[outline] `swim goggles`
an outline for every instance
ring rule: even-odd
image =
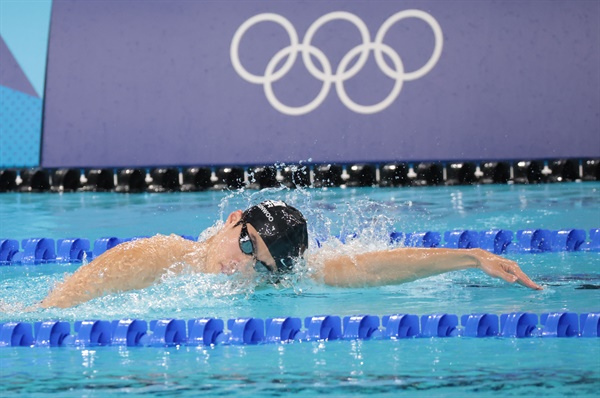
[[[254,245],[249,235],[246,222],[242,223],[242,227],[239,240],[239,245],[241,250],[244,254],[251,255],[255,262],[254,267],[256,271],[260,272],[271,271],[271,269],[264,263],[256,258],[255,249]]]

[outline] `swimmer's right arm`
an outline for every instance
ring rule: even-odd
[[[145,288],[158,281],[168,268],[179,262],[183,261],[187,254],[192,252],[194,243],[177,236],[164,236],[158,235],[151,238],[142,239],[121,244],[105,252],[86,265],[81,267],[72,275],[55,287],[39,305],[41,308],[56,307],[65,308],[74,306],[105,294]]]
[[[330,258],[325,260],[321,271],[317,273],[317,277],[321,279],[327,284],[337,286],[372,286],[398,284],[452,271],[473,268],[478,268],[490,276],[502,279],[510,283],[517,283],[539,291],[542,287],[533,282],[520,268],[515,262],[481,249],[412,248],[398,248],[392,250],[364,253],[351,256],[347,255]]]

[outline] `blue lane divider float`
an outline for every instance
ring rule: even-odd
[[[448,231],[444,233],[445,247],[452,248],[467,249],[480,247],[479,233],[475,231],[466,230],[464,231]]]
[[[33,333],[31,324],[24,322],[8,322],[0,325],[0,347],[14,346],[31,346],[34,341]]]
[[[435,314],[431,315],[423,315],[421,318],[421,336],[426,337],[454,337],[460,334],[458,327],[458,316],[451,314]]]
[[[389,315],[382,317],[383,334],[382,334],[383,338],[395,339],[410,338],[419,336],[420,330],[419,323],[419,319],[417,315],[405,314],[398,314],[394,315]]]
[[[163,320],[154,320],[150,322],[150,333],[146,334],[146,339],[142,338],[147,345],[158,347],[163,346],[171,346],[180,345],[186,342],[187,338],[187,334],[185,320],[169,319]]]
[[[224,334],[224,323],[222,320],[213,318],[201,318],[188,321],[188,334],[187,345],[204,345],[208,346],[217,344],[226,341],[226,337]]]
[[[441,233],[433,231],[406,233],[393,232],[389,235],[391,241],[408,247],[482,248],[496,254],[511,253],[531,253],[575,251],[600,251],[600,229],[590,229],[588,238],[585,230],[579,229],[548,230],[544,229],[528,229],[515,232],[507,230],[492,230],[486,231],[458,230]],[[146,237],[121,238],[115,237],[105,237],[95,240],[92,251],[89,239],[79,238],[59,239],[55,241],[49,238],[35,238],[22,240],[21,245],[15,239],[0,239],[0,265],[31,265],[51,262],[66,263],[81,263],[84,259],[91,260],[119,244]],[[186,239],[195,240],[193,236],[181,235]]]
[[[19,244],[17,240],[9,239],[0,240],[0,264],[9,264],[13,262],[13,259],[18,252],[19,254]]]
[[[43,321],[32,324],[25,322],[12,322],[0,323],[0,347],[30,346],[35,347],[58,347],[71,346],[88,347],[111,346],[146,347],[235,345],[248,345],[312,341],[349,340],[392,340],[412,338],[452,338],[460,336],[467,338],[495,337],[500,338],[575,338],[600,337],[600,312],[587,313],[557,312],[538,314],[520,312],[499,315],[486,313],[464,315],[460,317],[453,314],[433,314],[420,316],[408,314],[385,315],[381,318],[371,315],[346,316],[342,318],[332,315],[305,317],[303,330],[301,319],[296,317],[269,318],[265,320],[258,318],[242,318],[230,319],[226,322],[216,318],[201,318],[188,320],[170,319],[153,320],[149,322],[136,319],[127,319],[111,321],[97,320],[75,321],[72,329],[70,323],[62,321]]]
[[[123,320],[116,320],[111,323],[112,335],[111,345],[124,346],[136,346],[142,343],[142,338],[147,335],[148,329],[147,321],[130,319],[125,319]]]
[[[27,239],[22,241],[23,252],[15,254],[23,264],[39,264],[55,260],[56,257],[55,252],[55,243],[53,239],[45,238],[36,238],[34,239]]]
[[[67,322],[54,321],[46,321],[44,322],[38,322],[34,323],[34,331],[36,338],[34,342],[35,346],[48,347],[55,347],[62,346],[66,338],[70,336],[71,325]]]
[[[518,313],[505,314],[501,315],[500,319],[501,329],[500,335],[504,337],[516,337],[518,338],[535,336],[536,327],[538,323],[538,317],[536,314],[517,312]]]
[[[499,335],[499,317],[494,314],[471,314],[461,316],[461,325],[464,327],[463,332],[463,336],[474,337],[490,337]]]
[[[300,318],[290,317],[282,317],[278,318],[269,318],[265,320],[266,336],[265,342],[270,343],[275,343],[291,341],[302,336],[298,333],[300,333],[302,326]]]
[[[104,252],[118,245],[125,240],[114,237],[105,237],[96,240],[94,244],[94,248],[92,252],[92,258],[100,255]]]
[[[347,316],[343,318],[343,339],[364,339],[379,338],[382,334],[379,328],[380,324],[379,317],[370,315],[366,315],[362,316]]]
[[[493,253],[499,254],[506,253],[508,246],[512,243],[513,235],[514,235],[512,231],[504,230],[492,230],[488,231],[482,231],[479,236],[480,242],[480,247]]]
[[[74,324],[75,337],[73,342],[69,337],[66,337],[68,343],[72,343],[79,346],[102,346],[109,345],[112,339],[112,328],[111,322],[100,320],[87,320],[83,321],[76,321]]]
[[[89,239],[75,238],[73,239],[61,239],[57,240],[57,250],[56,261],[62,263],[75,262],[73,261],[81,262],[88,252],[89,254],[90,244]]]

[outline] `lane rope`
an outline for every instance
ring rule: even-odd
[[[391,232],[390,242],[409,247],[482,248],[496,254],[589,251],[600,252],[600,228],[594,228],[587,233],[582,229],[563,229],[559,230],[539,229],[529,229],[515,231],[497,229],[484,231],[464,230],[455,230],[442,233],[433,231],[404,233],[405,232]],[[46,263],[81,263],[84,259],[90,261],[104,252],[122,243],[147,237],[120,238],[116,237],[104,237],[95,240],[93,248],[89,239],[83,238],[54,239],[50,238],[36,238],[24,239],[20,242],[15,239],[0,239],[0,265],[32,265]],[[343,242],[356,238],[356,234],[335,237]],[[187,235],[180,236],[195,241],[195,237]],[[322,243],[315,239],[315,244],[319,246]]]
[[[340,317],[333,315],[305,317],[303,326],[301,319],[296,317],[262,318],[242,318],[230,319],[226,322],[217,318],[199,318],[186,321],[179,319],[165,319],[148,321],[136,319],[75,321],[72,325],[66,321],[15,322],[0,323],[0,347],[63,347],[74,346],[85,347],[110,346],[147,347],[237,345],[343,340],[392,340],[414,338],[468,337],[473,338],[493,337],[502,338],[580,338],[600,336],[600,312],[585,313],[557,312],[538,314],[522,312],[497,315],[489,313],[463,315],[459,317],[453,314],[435,314],[419,316],[408,314],[398,314],[382,316],[364,315]]]

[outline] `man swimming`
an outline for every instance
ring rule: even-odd
[[[185,239],[176,235],[158,235],[121,244],[105,252],[90,263],[80,268],[50,292],[40,304],[42,308],[55,307],[68,308],[106,294],[145,288],[160,281],[161,277],[168,272],[222,273],[226,274],[241,273],[250,276],[259,272],[267,272],[276,276],[292,272],[296,261],[301,257],[309,265],[314,267],[313,277],[329,285],[353,287],[398,284],[452,271],[477,267],[490,276],[538,290],[543,288],[533,282],[514,262],[481,249],[403,248],[353,254],[319,256],[318,251],[309,255],[305,253],[308,246],[307,222],[301,212],[281,201],[265,201],[244,211],[238,210],[231,213],[221,228],[207,239],[198,242]]]

